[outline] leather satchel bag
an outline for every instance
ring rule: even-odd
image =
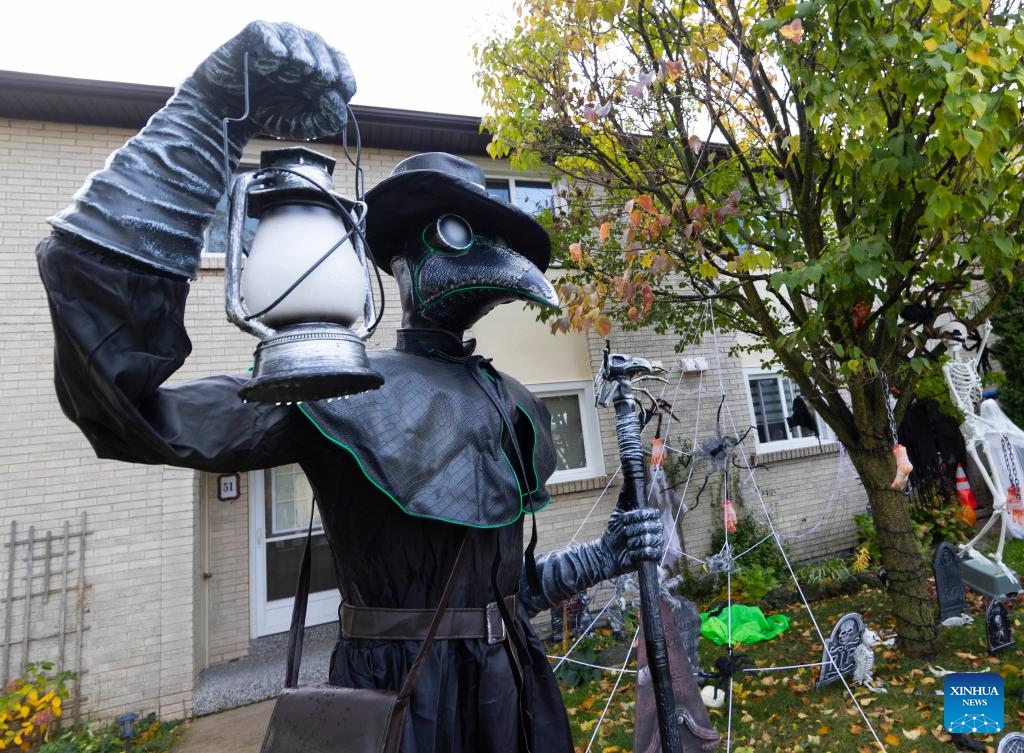
[[[441,619],[447,607],[467,547],[470,531],[465,534],[452,570],[423,643],[399,691],[348,688],[322,685],[299,687],[298,677],[310,576],[310,529],[303,555],[290,632],[285,687],[276,701],[260,753],[336,753],[343,750],[347,753],[395,753],[399,751],[410,696],[418,680]]]

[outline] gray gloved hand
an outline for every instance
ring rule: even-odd
[[[625,511],[616,508],[611,515],[606,531],[600,539],[578,546],[550,553],[537,562],[540,592],[536,593],[530,586],[524,570],[520,580],[520,600],[531,615],[557,605],[569,597],[603,581],[633,571],[641,560],[660,561],[665,545],[665,539],[659,509],[648,508]]]
[[[241,115],[244,94],[245,52],[248,56],[251,121],[258,129],[276,137],[294,140],[306,140],[340,133],[347,121],[346,104],[356,92],[356,83],[345,57],[341,52],[332,48],[317,34],[292,24],[254,21],[200,64],[191,78],[197,88],[214,97],[235,102],[237,109],[234,114]]]
[[[601,539],[601,543],[611,554],[615,561],[617,570],[616,575],[634,571],[641,560],[660,561],[665,548],[665,539],[660,510],[652,507],[626,511],[616,508],[611,514],[606,530]]]
[[[236,169],[244,146],[260,129],[274,136],[301,140],[337,134],[347,122],[346,102],[355,93],[355,81],[344,55],[328,47],[319,35],[290,24],[252,23],[203,61],[141,131],[111,156],[105,168],[91,175],[69,206],[49,221],[55,228],[81,237],[111,251],[131,257],[146,266],[186,278],[195,278],[207,225],[227,188],[228,174]],[[249,52],[250,118],[229,124],[227,145],[222,132],[222,119],[240,117],[244,111],[244,53]]]

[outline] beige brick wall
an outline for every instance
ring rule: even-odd
[[[36,242],[49,231],[44,219],[62,207],[87,174],[127,137],[126,132],[0,119],[0,262],[3,277],[1,322],[7,334],[0,375],[5,408],[0,424],[0,484],[3,490],[0,530],[9,531],[10,521],[57,532],[66,519],[76,523],[82,510],[87,511],[90,531],[86,554],[87,591],[81,686],[87,713],[101,719],[129,708],[179,716],[191,704],[193,676],[192,654],[193,592],[192,579],[195,521],[195,474],[190,471],[98,461],[82,436],[60,413],[52,388],[52,340],[48,315],[33,253]],[[40,661],[55,656],[29,656]],[[46,627],[34,624],[33,633]]]

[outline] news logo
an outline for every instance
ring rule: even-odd
[[[1004,682],[1002,676],[995,673],[955,673],[944,676],[944,725],[947,732],[971,734],[990,734],[1002,732],[1004,724]]]

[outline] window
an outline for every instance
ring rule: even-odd
[[[227,233],[228,215],[228,191],[221,197],[216,207],[214,215],[206,231],[203,253],[223,256],[227,251],[228,237]],[[258,222],[255,218],[247,217],[245,221],[242,240],[244,249],[250,249]],[[234,174],[232,181],[242,172],[247,172],[256,168],[239,166],[239,171]]]
[[[513,204],[534,216],[552,207],[553,195],[553,189],[550,182],[517,180],[513,178],[501,178],[499,179],[488,179],[486,183],[486,190],[491,196]]]
[[[603,475],[604,470],[592,383],[588,381],[528,385],[529,389],[545,403],[552,416],[552,434],[556,455],[556,468],[547,483],[557,483],[592,478]]]
[[[747,370],[746,375],[751,424],[756,430],[759,449],[781,450],[814,445],[821,440],[831,440],[833,436],[830,430],[812,411],[808,419],[817,430],[817,435],[810,426],[800,424],[794,419],[799,417],[799,410],[794,407],[796,398],[801,397],[799,387],[789,378],[777,373]],[[804,403],[809,410],[810,406]]]
[[[313,593],[337,588],[332,557],[326,539],[323,535],[319,512],[315,507],[313,493],[308,480],[297,464],[264,470],[265,545],[266,567],[266,601],[293,597],[311,515],[313,522],[311,581],[310,589]]]

